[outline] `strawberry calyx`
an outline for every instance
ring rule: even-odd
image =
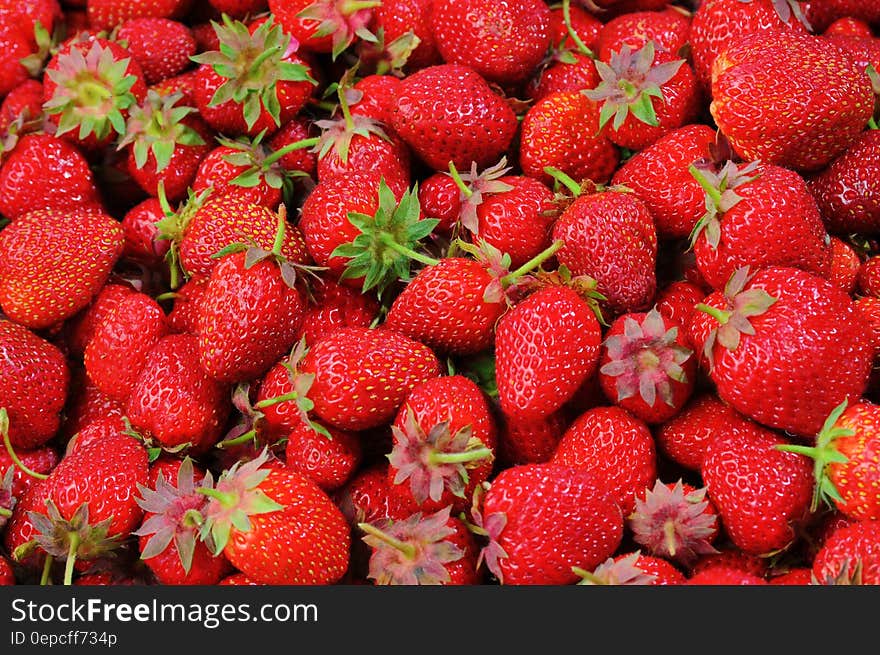
[[[748,318],[764,314],[777,300],[761,288],[743,290],[751,277],[747,266],[738,269],[732,274],[725,287],[724,294],[727,307],[723,309],[702,303],[697,304],[695,308],[715,318],[719,325],[709,332],[702,352],[711,368],[713,361],[713,353],[716,342],[731,351],[735,350],[739,345],[742,334],[754,335],[755,331]]]
[[[251,383],[242,381],[235,386],[232,396],[232,404],[239,413],[240,419],[225,435],[222,440],[216,443],[215,447],[222,450],[250,443],[256,446],[261,444],[261,437],[264,433],[263,427],[266,415],[254,406],[251,400]]]
[[[601,373],[615,378],[618,402],[638,394],[648,406],[654,407],[658,396],[669,406],[674,406],[672,382],[687,383],[687,377],[682,365],[693,354],[692,350],[677,343],[679,326],[667,328],[663,317],[655,307],[644,316],[641,323],[630,316],[624,317],[624,334],[608,336],[604,344],[610,360],[599,369]]]
[[[658,577],[654,574],[646,573],[636,565],[641,553],[637,550],[619,559],[609,557],[592,571],[588,571],[580,567],[572,567],[572,571],[581,578],[576,584],[581,585],[651,585]]]
[[[705,232],[706,240],[713,249],[717,249],[720,244],[721,234],[720,220],[724,213],[730,210],[743,199],[733,190],[758,178],[760,174],[753,174],[760,164],[756,159],[741,168],[734,162],[729,160],[716,172],[693,163],[689,167],[689,172],[705,191],[706,212],[696,223],[690,234],[690,244],[692,248],[701,233]]]
[[[792,17],[802,24],[808,31],[812,32],[813,30],[800,5],[801,0],[771,0],[772,5],[780,20],[786,25],[790,25]],[[739,0],[739,2],[746,4],[750,3],[754,0]]]
[[[134,498],[138,505],[147,513],[147,517],[134,535],[149,537],[140,554],[143,561],[162,554],[173,542],[185,572],[189,574],[203,519],[203,511],[209,500],[204,494],[196,492],[197,488],[211,488],[213,480],[210,472],[196,485],[192,459],[185,456],[178,470],[176,484],[166,480],[163,471],[159,472],[154,490],[138,483],[139,497]],[[210,540],[206,544],[211,547]]]
[[[397,77],[404,77],[403,70],[412,54],[421,43],[421,39],[411,29],[405,32],[389,43],[386,43],[384,27],[380,27],[376,32],[374,41],[361,40],[358,54],[361,61],[370,63],[374,74],[381,75],[393,75]]]
[[[410,491],[419,505],[429,499],[438,502],[446,490],[458,497],[464,497],[469,478],[468,471],[494,458],[494,453],[481,440],[473,436],[471,425],[464,426],[454,433],[450,431],[448,419],[425,431],[419,423],[411,406],[407,405],[404,427],[392,426],[394,446],[387,456],[391,466],[395,469],[394,484],[401,484],[409,480]]]
[[[276,150],[271,150],[263,141],[267,130],[263,130],[251,140],[246,135],[241,135],[233,139],[221,136],[216,138],[219,144],[232,150],[221,158],[229,163],[244,170],[231,180],[230,184],[247,188],[255,187],[263,183],[274,189],[283,189],[295,177],[303,177],[308,175],[303,171],[285,169],[279,162],[287,154],[296,150],[312,148],[317,144],[317,138],[309,138],[290,143]]]
[[[33,36],[36,49],[31,54],[20,59],[19,62],[25,69],[31,77],[38,78],[43,71],[46,60],[49,58],[60,39],[60,25],[56,30],[56,34],[50,34],[40,20],[35,20],[34,25]]]
[[[841,503],[845,502],[836,486],[827,473],[831,464],[844,464],[849,461],[848,457],[840,452],[834,443],[839,439],[856,435],[854,430],[840,425],[839,420],[848,405],[846,398],[830,412],[815,440],[815,446],[792,444],[781,444],[774,446],[777,450],[799,454],[809,457],[814,460],[814,478],[816,482],[810,508],[813,513],[817,511],[820,501],[829,507],[834,507],[835,503]]]
[[[435,265],[439,261],[415,250],[423,239],[430,235],[439,222],[436,218],[421,218],[417,184],[404,192],[398,202],[389,186],[382,177],[378,190],[379,206],[374,216],[356,212],[348,212],[348,221],[361,232],[352,242],[337,246],[329,256],[350,259],[339,279],[363,278],[363,292],[376,288],[379,298],[394,283],[401,280],[408,281],[411,277],[410,265],[412,260],[428,265]]]
[[[484,564],[502,585],[503,583],[503,572],[501,566],[501,560],[508,558],[509,556],[500,544],[499,539],[507,523],[507,516],[502,512],[496,512],[484,517],[481,509],[486,492],[489,488],[489,483],[477,486],[473,494],[471,512],[472,522],[465,522],[471,532],[487,541],[478,554],[476,566],[477,570]]]
[[[819,576],[813,573],[810,583],[812,585],[835,586],[863,585],[863,562],[859,559],[851,560],[845,557],[840,563],[838,569]]]
[[[636,496],[634,510],[626,519],[635,541],[653,555],[674,561],[689,568],[701,555],[718,553],[711,542],[718,530],[716,514],[707,511],[709,503],[706,497],[706,488],[686,490],[681,479],[672,485],[665,484],[658,479],[652,488],[645,489],[644,494]]]
[[[609,63],[597,59],[594,63],[602,81],[593,89],[585,89],[580,92],[600,105],[599,126],[600,131],[613,117],[612,128],[617,131],[629,115],[646,124],[655,127],[659,125],[652,98],[664,99],[661,87],[675,76],[686,60],[676,59],[654,65],[655,45],[653,41],[648,41],[643,47],[634,52],[628,44],[624,44],[619,52],[612,52]]]
[[[570,270],[564,265],[559,265],[555,270],[547,271],[542,269],[529,275],[522,280],[521,288],[530,293],[549,286],[563,286],[574,290],[588,305],[601,325],[605,326],[609,325],[603,316],[602,303],[607,301],[607,297],[597,290],[598,280],[588,275],[573,276]],[[564,243],[560,240],[554,243]]]
[[[205,52],[190,58],[196,63],[211,66],[215,72],[226,80],[215,92],[209,103],[212,108],[231,101],[242,106],[243,116],[249,130],[255,125],[264,107],[277,126],[281,124],[277,84],[282,81],[317,83],[304,64],[287,61],[299,48],[298,42],[283,31],[281,26],[275,24],[271,15],[251,33],[246,24],[223,13],[223,24],[210,21],[220,43],[219,50]]]
[[[205,506],[203,515],[204,519],[199,532],[200,539],[209,547],[213,545],[212,552],[218,556],[227,545],[233,527],[242,532],[248,532],[251,527],[250,516],[269,513],[281,510],[285,507],[270,498],[258,487],[271,472],[270,468],[262,466],[269,461],[270,453],[265,447],[257,457],[246,462],[238,461],[230,468],[221,473],[214,487],[201,486],[196,488],[194,492],[208,496],[208,502]]]
[[[387,520],[378,525],[362,522],[357,525],[365,534],[361,539],[372,548],[368,576],[379,585],[435,585],[447,582],[451,579],[445,565],[460,560],[465,553],[458,545],[445,540],[456,532],[449,525],[451,505],[432,514],[424,516],[421,511],[398,521]]]
[[[486,168],[482,172],[478,172],[476,162],[472,162],[470,172],[460,174],[451,160],[449,164],[449,174],[455,182],[460,191],[459,198],[461,202],[461,208],[458,220],[462,226],[475,236],[479,236],[479,221],[476,208],[483,202],[485,195],[502,193],[512,190],[512,186],[499,180],[512,169],[507,164],[506,156],[503,156],[498,163]]]
[[[2,530],[11,515],[18,499],[13,495],[12,490],[15,470],[15,466],[9,466],[0,481],[0,530]]]
[[[318,22],[314,35],[315,39],[332,36],[331,58],[335,61],[338,56],[353,43],[356,37],[370,43],[376,43],[377,37],[368,28],[373,16],[373,9],[382,5],[380,0],[317,0],[298,13],[296,17],[306,22]]]
[[[126,133],[125,119],[122,112],[130,109],[137,101],[131,90],[138,76],[126,73],[132,58],[117,59],[112,49],[96,39],[84,54],[80,48],[72,47],[66,52],[58,54],[58,66],[46,69],[45,73],[56,85],[53,95],[42,105],[49,115],[59,115],[56,136],[79,129],[76,136],[81,140],[92,134],[100,141],[114,134],[121,135]]]
[[[193,107],[178,105],[183,96],[182,91],[163,96],[151,88],[142,104],[131,106],[124,134],[117,146],[118,151],[129,145],[132,149],[137,167],[143,170],[151,151],[156,161],[156,173],[168,167],[177,145],[188,146],[204,145],[205,141],[197,131],[184,123],[183,119],[197,110]]]
[[[166,453],[174,455],[185,452],[193,446],[192,442],[186,442],[172,446],[167,446],[158,442],[152,436],[142,433],[134,428],[127,417],[123,416],[122,419],[124,425],[123,434],[124,434],[136,439],[143,444],[148,456],[148,461],[151,463],[157,460],[162,453]],[[75,435],[68,444],[68,451],[72,448],[78,435]]]
[[[165,256],[165,260],[169,267],[170,277],[169,285],[171,289],[177,289],[183,281],[189,278],[189,273],[184,270],[180,257],[179,247],[188,226],[192,219],[201,208],[212,191],[213,187],[208,188],[197,194],[190,187],[187,191],[188,197],[178,205],[176,210],[171,208],[164,191],[164,183],[160,180],[158,184],[158,199],[165,217],[155,223],[158,232],[157,239],[170,241],[169,248]]]

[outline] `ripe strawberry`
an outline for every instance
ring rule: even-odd
[[[669,5],[660,11],[637,11],[618,14],[604,23],[599,33],[597,43],[598,58],[606,63],[610,61],[613,52],[619,53],[623,45],[628,45],[632,51],[639,50],[650,41],[654,43],[656,51],[674,55],[680,55],[689,38],[691,15],[675,6]]]
[[[541,0],[527,0],[515,3],[498,0],[483,2],[476,0],[433,0],[430,16],[430,25],[439,52],[445,62],[469,66],[488,81],[506,85],[513,85],[525,81],[537,68],[550,45],[550,9]]]
[[[22,497],[27,490],[38,479],[26,473],[21,466],[16,465],[5,446],[0,451],[0,491],[0,507],[11,508],[11,501]],[[30,471],[42,475],[48,474],[57,464],[61,457],[55,447],[49,445],[30,450],[16,450],[15,453],[21,463]],[[2,529],[4,516],[0,515],[0,529]],[[11,479],[7,482],[5,475],[11,474]]]
[[[148,353],[169,331],[166,315],[157,302],[145,293],[131,292],[119,301],[96,325],[92,336],[85,348],[83,359],[87,375],[94,385],[109,398],[125,403],[147,358]]]
[[[871,183],[880,167],[880,130],[866,130],[838,157],[826,167],[808,179],[807,184],[817,203],[824,221],[829,231],[836,234],[859,233],[871,233],[880,229],[880,196],[872,190]]]
[[[689,317],[695,305],[703,300],[707,294],[704,288],[685,280],[676,280],[660,288],[656,296],[655,306],[661,315],[667,320],[684,327],[688,324]],[[686,343],[690,344],[686,331],[681,331]]]
[[[425,67],[442,63],[442,59],[431,27],[431,8],[434,0],[385,0],[374,9],[369,29],[374,34],[382,33],[387,44],[392,44],[398,39],[408,39],[410,33],[419,40],[406,58],[405,69],[411,72]],[[367,43],[361,40],[361,44]]]
[[[0,57],[0,98],[4,97],[17,86],[26,81],[30,75],[28,70],[21,61],[33,54],[31,39],[25,27],[19,24],[13,15],[0,13],[0,47],[3,53]]]
[[[86,306],[103,286],[122,252],[123,232],[118,222],[109,215],[92,211],[36,210],[23,215],[0,232],[0,307],[9,318],[32,329],[40,329],[55,325],[71,317]]]
[[[268,0],[268,7],[270,12],[287,33],[297,40],[305,51],[317,53],[331,53],[333,61],[346,49],[367,33],[376,5],[372,1],[365,4],[358,2],[351,3],[338,0]]]
[[[339,506],[352,528],[359,522],[374,523],[388,519],[393,520],[405,519],[419,510],[412,495],[406,489],[392,483],[388,475],[388,460],[365,466],[358,470],[345,486],[334,494]]]
[[[706,212],[695,225],[691,235],[697,266],[703,278],[715,289],[722,289],[736,269],[743,266],[762,267],[774,265],[799,268],[821,277],[828,277],[831,269],[831,247],[818,208],[802,177],[795,172],[780,166],[754,163],[741,167],[729,160],[717,173],[692,167],[692,173],[706,191]]]
[[[603,488],[587,470],[547,463],[519,465],[504,469],[496,476],[477,507],[473,511],[475,524],[485,532],[489,540],[480,553],[478,564],[484,563],[500,583],[511,585],[536,584],[571,584],[579,578],[572,568],[592,569],[613,554],[621,543],[623,535],[623,516],[612,495]]]
[[[549,94],[530,107],[522,119],[518,157],[523,173],[547,184],[553,183],[553,178],[546,170],[547,166],[558,169],[578,182],[589,180],[600,185],[609,181],[620,160],[620,151],[607,137],[608,129],[599,129],[599,106],[579,91],[568,91]]]
[[[28,132],[37,127],[33,122],[42,118],[43,113],[42,108],[43,97],[42,90],[42,84],[37,80],[30,78],[13,87],[0,103],[0,134],[5,134],[4,142],[0,150],[1,154],[12,147],[8,144],[12,130],[18,130],[19,136],[23,127]],[[21,117],[22,125],[13,127],[13,124]]]
[[[59,348],[25,327],[8,320],[0,319],[0,394],[0,409],[4,410],[8,418],[8,438],[14,448],[25,450],[37,448],[49,441],[58,430],[70,383],[70,370],[64,355]]]
[[[286,466],[308,477],[327,493],[331,493],[344,486],[359,468],[363,458],[363,451],[360,434],[334,428],[322,428],[329,433],[330,438],[318,432],[309,424],[301,420],[288,434],[285,446],[285,462]]]
[[[863,20],[849,16],[835,19],[822,31],[823,36],[846,36],[869,37],[873,36],[871,28],[869,24]]]
[[[420,183],[418,191],[419,204],[425,216],[437,219],[439,222],[435,228],[435,233],[450,237],[458,228],[460,215],[462,207],[462,192],[456,181],[448,171],[438,171],[431,174]]]
[[[407,488],[422,511],[437,511],[449,505],[456,514],[470,506],[474,490],[492,474],[497,444],[497,429],[487,398],[475,382],[461,375],[447,375],[429,379],[413,386],[392,423],[392,448],[388,456],[389,463],[388,474],[393,484]]]
[[[301,339],[290,349],[290,353],[273,364],[259,380],[251,412],[259,412],[252,418],[260,423],[260,431],[266,433],[269,442],[287,437],[293,431],[298,431],[304,427],[320,433],[327,441],[333,437],[327,427],[312,420],[314,418],[310,413],[312,406],[308,394],[314,379],[313,375],[302,373],[301,363],[310,346]],[[243,403],[246,414],[248,403]]]
[[[717,508],[724,531],[736,547],[748,553],[763,555],[788,548],[797,538],[797,530],[808,519],[814,483],[809,458],[795,453],[785,452],[776,447],[789,443],[784,439],[768,429],[750,435],[729,433],[717,436],[708,443],[700,471],[710,499]]]
[[[103,209],[102,199],[94,175],[81,151],[73,144],[66,140],[49,134],[33,133],[22,136],[11,150],[5,152],[0,167],[0,214],[13,221],[25,213],[39,209],[69,211],[81,208],[95,211]]]
[[[560,410],[544,418],[530,421],[510,420],[501,415],[498,420],[499,442],[499,459],[504,463],[504,467],[515,465],[543,463],[549,461],[568,425],[564,412]]]
[[[671,585],[686,584],[686,579],[683,573],[667,561],[660,558],[634,551],[630,553],[623,553],[607,559],[593,570],[588,572],[575,566],[576,573],[583,578],[576,584],[581,585]]]
[[[14,561],[26,569],[38,570],[44,560],[45,553],[40,549],[36,548],[37,544],[34,540],[36,529],[31,519],[31,513],[38,512],[46,512],[46,492],[47,484],[45,478],[35,479],[25,492],[18,498],[2,534],[4,546]]]
[[[152,0],[135,2],[131,0],[86,0],[85,4],[89,23],[92,28],[100,30],[110,30],[130,20],[143,17],[156,18],[183,18],[189,10],[192,4],[192,0]]]
[[[750,277],[746,269],[737,270],[724,291],[711,294],[692,316],[688,329],[696,350],[703,353],[719,397],[743,414],[767,426],[809,438],[818,433],[827,416],[842,400],[858,398],[865,390],[873,355],[866,326],[849,296],[833,283],[799,269],[767,266]]]
[[[829,578],[834,579],[839,577],[854,578],[862,584],[875,585],[880,583],[880,526],[880,520],[862,520],[843,525],[829,534],[822,546],[816,554],[812,564],[813,574],[821,581]]]
[[[880,297],[880,256],[870,256],[862,262],[857,273],[856,286],[859,293],[864,296]]]
[[[495,345],[497,385],[501,409],[510,419],[528,421],[545,418],[561,407],[596,370],[601,340],[601,328],[590,304],[573,289],[565,286],[548,286],[533,293],[510,309],[497,323]]]
[[[597,291],[606,298],[601,304],[611,314],[640,311],[650,307],[656,291],[656,268],[657,236],[653,218],[644,203],[633,194],[625,191],[611,189],[579,195],[557,218],[552,231],[553,240],[563,240],[564,245],[557,255],[559,262],[577,276],[588,275],[597,281]]]
[[[112,275],[85,308],[64,323],[64,341],[69,354],[81,360],[86,347],[91,339],[97,326],[128,295],[136,292],[133,286]]]
[[[421,585],[435,584],[454,585],[479,584],[481,576],[476,572],[477,546],[474,536],[460,519],[450,515],[450,506],[428,515],[418,512],[402,520],[386,521],[379,525],[363,522],[358,525],[365,533],[361,538],[371,549],[368,577],[376,584]]]
[[[435,170],[447,170],[450,161],[459,169],[468,169],[473,161],[481,168],[497,161],[510,145],[518,126],[516,115],[504,98],[494,92],[485,79],[471,67],[459,64],[441,64],[422,69],[407,76],[402,80],[391,107],[390,124],[423,162]]]
[[[0,586],[8,586],[16,584],[16,580],[14,570],[8,559],[4,557],[0,557]]]
[[[228,386],[209,376],[199,365],[198,337],[190,334],[171,334],[162,338],[150,351],[125,405],[125,413],[134,428],[158,447],[168,450],[186,449],[196,455],[207,451],[221,436],[231,409]]]
[[[349,565],[350,530],[344,516],[326,493],[300,473],[268,461],[265,451],[261,456],[243,464],[239,463],[222,473],[213,489],[201,489],[210,499],[204,513],[206,519],[201,532],[203,540],[209,537],[214,541],[214,554],[223,553],[235,568],[256,582],[287,585],[319,585],[336,583],[342,578]]]
[[[595,60],[581,51],[558,48],[552,51],[551,55],[545,58],[544,63],[528,81],[525,87],[525,95],[535,103],[552,93],[593,89],[599,84],[601,79],[596,69]]]
[[[736,153],[747,160],[760,159],[763,163],[779,165],[801,171],[821,170],[854,143],[873,114],[874,102],[870,80],[846,55],[833,45],[816,36],[774,31],[747,35],[727,49],[713,65],[710,113]],[[784,103],[785,111],[780,113],[780,103]]]
[[[120,24],[116,33],[117,39],[126,42],[126,46],[134,59],[141,67],[147,84],[152,85],[183,72],[190,66],[190,58],[197,53],[197,44],[189,27],[180,21],[157,17],[142,17],[128,20]]]
[[[599,381],[607,398],[636,417],[650,424],[663,423],[679,412],[690,397],[696,380],[697,362],[684,331],[679,324],[663,317],[656,308],[648,312],[621,315],[613,321],[605,335],[599,361]]]
[[[168,315],[169,326],[172,332],[197,334],[199,330],[198,322],[199,306],[207,285],[208,276],[196,276],[191,278],[173,293],[173,306]]]
[[[270,174],[277,172],[296,181],[301,177],[310,180],[316,179],[317,161],[317,155],[309,147],[293,147],[293,144],[303,145],[309,139],[314,137],[315,130],[312,122],[298,116],[283,124],[271,137],[267,143],[268,154],[261,164],[261,171],[263,177],[267,177],[263,171],[268,163]],[[271,161],[279,151],[283,152],[277,160],[277,164]]]
[[[851,294],[856,288],[859,274],[862,264],[859,254],[851,244],[839,237],[830,236],[831,268],[828,279],[838,285],[846,292]]]
[[[439,360],[428,347],[392,330],[346,327],[332,332],[311,347],[302,362],[301,372],[316,376],[307,396],[313,401],[315,416],[334,427],[351,430],[364,430],[380,426],[393,418],[409,392],[416,384],[440,375]]]
[[[305,106],[317,83],[310,74],[310,66],[296,54],[296,48],[288,31],[274,21],[274,17],[246,24],[225,16],[223,24],[212,22],[220,43],[219,49],[200,53],[191,59],[199,64],[193,95],[200,115],[216,131],[232,137],[244,134],[254,136],[264,130],[272,132],[291,119]],[[258,57],[253,56],[253,52],[264,53]]]
[[[305,338],[307,345],[312,345],[335,329],[342,327],[368,327],[379,317],[379,303],[372,295],[360,293],[351,287],[337,283],[328,275],[319,273],[317,278],[310,279],[311,301],[305,313],[298,336]]]
[[[692,574],[685,584],[694,585],[729,586],[756,585],[764,585],[768,584],[767,580],[744,571],[731,567],[720,565],[705,568],[696,573]]]
[[[648,208],[655,220],[658,239],[681,239],[688,237],[699,219],[706,212],[705,192],[688,170],[690,165],[700,160],[711,159],[711,148],[715,141],[715,132],[707,125],[694,123],[672,130],[625,161],[614,173],[610,183],[628,187]]]
[[[167,254],[171,244],[167,239],[161,238],[156,223],[165,218],[164,210],[158,198],[150,197],[138,203],[126,212],[121,222],[123,228],[125,240],[121,259],[132,262],[141,264],[153,270],[161,270],[164,259]]]
[[[880,9],[872,3],[863,3],[856,0],[826,0],[825,2],[815,3],[809,3],[805,9],[805,15],[811,25],[817,33],[825,31],[832,22],[843,17],[852,17],[871,24],[876,24],[880,18]]]
[[[83,366],[77,365],[72,367],[71,378],[68,395],[58,436],[59,443],[64,444],[68,443],[71,438],[91,423],[101,420],[108,420],[117,421],[119,425],[124,426],[123,417],[124,413],[121,404],[100,392],[88,378]]]

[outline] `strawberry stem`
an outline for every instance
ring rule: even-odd
[[[281,253],[284,242],[286,227],[286,219],[285,212],[278,212],[278,225],[271,253],[277,257],[281,257]]]
[[[430,464],[445,464],[466,463],[488,458],[493,456],[492,450],[484,447],[457,453],[443,453],[433,452],[429,454],[428,459]]]
[[[549,247],[515,270],[501,278],[501,283],[505,288],[522,276],[537,268],[561,249],[564,244],[564,240],[556,240]]]
[[[703,303],[696,304],[695,308],[715,318],[720,324],[725,325],[729,320],[730,314],[731,313]]]
[[[406,543],[390,535],[368,523],[358,523],[358,527],[368,534],[372,535],[403,553],[407,558],[412,559],[416,558],[417,550],[413,544]]]
[[[235,438],[218,442],[215,446],[217,448],[222,449],[245,444],[255,438],[256,434],[256,430],[252,429]]]
[[[0,517],[9,518],[12,514],[12,510],[5,508],[0,507]]]
[[[383,231],[379,237],[382,244],[401,254],[419,262],[430,266],[437,265],[440,261],[430,257],[405,246],[397,242],[392,234]]]
[[[304,139],[288,144],[266,156],[263,162],[263,166],[267,167],[286,155],[294,151],[313,147],[318,144],[320,138],[316,137]]]
[[[543,169],[546,174],[550,175],[553,179],[564,186],[576,197],[582,193],[581,186],[571,177],[556,167],[547,166]]]
[[[375,8],[381,6],[382,4],[381,0],[349,0],[344,2],[341,8],[341,14],[349,15],[361,10]]]
[[[697,167],[691,164],[688,169],[690,173],[703,189],[708,196],[715,207],[720,210],[722,199],[721,191],[717,188],[713,186]]]
[[[282,402],[298,400],[299,396],[297,392],[293,391],[286,394],[283,394],[272,398],[268,398],[258,402],[254,406],[255,408],[260,409],[276,405]]]
[[[449,162],[449,172],[459,189],[466,198],[470,198],[473,194],[473,191],[465,184],[451,159]]]
[[[0,434],[2,434],[3,442],[8,453],[14,464],[28,476],[40,480],[46,479],[48,475],[36,472],[25,465],[16,454],[12,446],[9,436],[9,422],[6,408],[0,408]]]
[[[78,532],[73,531],[68,533],[69,542],[68,553],[65,565],[65,569],[63,583],[66,587],[72,584],[74,565],[76,558],[76,553],[80,544],[80,537]]]
[[[51,578],[50,580],[52,566],[54,562],[53,555],[47,554],[45,558],[40,580],[40,586],[47,586],[51,584]]]
[[[223,505],[228,507],[235,505],[238,499],[236,494],[222,492],[215,489],[204,487],[200,487],[195,490],[196,492],[217,500]]]
[[[578,49],[584,54],[595,60],[595,55],[583,41],[574,29],[571,21],[570,0],[563,0],[562,8],[564,23],[569,36],[574,42]]]

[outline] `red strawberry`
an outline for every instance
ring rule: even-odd
[[[504,98],[494,92],[485,79],[471,67],[458,64],[441,64],[422,69],[407,76],[402,80],[391,107],[390,124],[424,163],[435,170],[447,170],[450,160],[458,169],[468,169],[473,161],[481,168],[497,161],[510,145],[518,126],[516,115]]]
[[[862,264],[859,254],[851,244],[839,237],[830,236],[831,268],[828,279],[838,285],[845,291],[851,294],[856,288],[859,274]]]
[[[156,223],[164,219],[165,215],[161,203],[158,198],[150,197],[138,203],[126,212],[121,221],[125,237],[122,259],[133,262],[141,263],[151,269],[160,270],[171,244],[167,239],[161,238]]]
[[[873,34],[870,25],[862,19],[856,18],[849,16],[838,18],[831,22],[821,33],[825,36],[844,36],[871,37]]]
[[[833,21],[847,16],[867,22],[876,24],[880,18],[880,10],[872,3],[863,3],[856,0],[827,0],[824,2],[808,4],[805,10],[806,17],[817,33],[825,31]]]
[[[72,370],[70,387],[61,428],[58,435],[60,443],[65,444],[76,434],[91,423],[102,420],[118,421],[118,425],[124,425],[123,418],[124,413],[122,405],[116,401],[111,399],[98,390],[88,378],[83,366],[76,366]]]
[[[855,142],[873,114],[874,102],[870,79],[837,47],[816,36],[774,31],[747,35],[729,47],[713,66],[711,114],[736,153],[747,160],[760,159],[763,163],[779,165],[801,171],[815,171],[823,168]]]
[[[3,53],[0,57],[0,98],[4,97],[17,86],[26,81],[30,75],[28,70],[21,61],[33,54],[32,40],[26,28],[17,22],[16,17],[0,12],[0,47]]]
[[[9,507],[9,500],[21,498],[30,486],[35,483],[37,479],[26,473],[23,468],[14,462],[5,446],[0,452],[0,507]],[[19,460],[27,469],[40,475],[46,475],[55,467],[60,459],[58,451],[52,446],[44,446],[33,450],[16,450],[15,454]],[[7,485],[4,476],[12,471],[11,485]],[[2,521],[3,516],[0,516],[0,524]],[[5,496],[6,500],[2,500]]]
[[[582,579],[576,584],[581,585],[671,585],[686,584],[686,579],[683,573],[667,561],[663,559],[636,551],[629,553],[622,553],[614,557],[610,557],[590,572],[576,567],[576,572]]]
[[[864,520],[847,524],[833,530],[815,556],[812,566],[813,573],[818,580],[842,578],[854,578],[862,584],[875,585],[880,583],[880,520]]]
[[[198,324],[199,306],[208,282],[208,276],[196,276],[191,278],[173,293],[173,307],[168,314],[168,321],[172,332],[183,333],[197,334],[199,330]]]
[[[351,287],[337,283],[328,275],[319,274],[317,278],[310,279],[311,302],[307,308],[298,336],[305,338],[307,345],[312,345],[335,329],[342,327],[368,327],[379,317],[379,303],[372,295],[360,293]]]
[[[431,11],[434,0],[384,0],[381,4],[374,8],[370,29],[372,33],[377,34],[382,31],[386,43],[390,44],[401,38],[407,38],[409,33],[418,38],[418,42],[406,59],[406,70],[412,71],[429,66],[443,63],[431,26]]]
[[[582,383],[594,373],[597,367],[601,337],[600,325],[589,303],[571,288],[560,286],[549,286],[535,292],[518,303],[498,321],[495,340],[496,374],[500,404],[504,414],[515,420],[531,421],[547,417],[568,401]]]
[[[16,584],[16,581],[14,571],[8,559],[4,557],[0,557],[0,586],[8,586]]]
[[[13,129],[18,129],[21,136],[21,127],[31,131],[31,122],[41,118],[43,114],[42,107],[43,100],[42,85],[38,80],[28,79],[12,88],[0,103],[0,134],[5,134],[7,142]],[[0,149],[0,154],[11,147],[5,142]],[[22,118],[22,125],[13,127],[15,120]]]
[[[206,519],[202,531],[203,538],[213,538],[215,554],[223,553],[235,568],[256,582],[279,585],[315,585],[334,584],[342,578],[349,565],[350,531],[344,516],[326,493],[302,474],[267,461],[266,453],[244,464],[236,464],[221,475],[213,490],[202,489],[211,498],[205,510]]]
[[[535,102],[555,92],[579,91],[594,88],[599,84],[601,79],[596,68],[594,59],[579,50],[557,49],[553,53],[530,79],[525,88],[525,95]]]
[[[688,324],[689,317],[696,304],[703,300],[707,294],[704,288],[685,280],[676,280],[659,289],[656,298],[655,307],[665,319],[683,327]],[[686,331],[682,333],[687,340]]]
[[[70,354],[78,358],[82,358],[86,347],[93,336],[96,328],[116,307],[120,302],[130,294],[136,292],[132,286],[112,276],[101,288],[88,305],[77,314],[66,321],[64,326],[65,334],[65,343]]]
[[[394,331],[352,327],[338,329],[311,346],[302,363],[301,372],[315,376],[308,395],[313,402],[316,417],[335,427],[351,430],[363,430],[380,426],[392,419],[410,391],[416,384],[440,375],[439,360],[428,347]]]
[[[348,3],[337,0],[268,0],[268,9],[286,32],[296,39],[304,50],[317,53],[330,53],[334,60],[365,33],[371,21],[376,4],[369,2],[365,5],[359,2]]]
[[[129,52],[142,69],[146,83],[152,85],[183,72],[190,66],[190,58],[197,53],[197,45],[189,27],[180,21],[157,17],[142,17],[128,20],[119,25],[116,35],[117,39],[126,42]]]
[[[322,428],[329,434],[330,438],[316,431],[312,426],[300,420],[287,436],[285,448],[285,460],[286,466],[308,477],[327,493],[331,493],[345,485],[358,469],[363,459],[363,450],[359,434],[334,428]]]
[[[748,417],[765,425],[809,438],[818,433],[827,416],[842,400],[858,398],[865,391],[873,354],[866,325],[849,296],[833,283],[799,269],[767,266],[750,277],[747,270],[741,269],[733,276],[724,291],[711,294],[692,316],[688,329],[694,347],[708,359],[709,373],[720,398]]]
[[[754,585],[764,585],[769,584],[765,579],[735,568],[719,565],[705,568],[698,572],[691,575],[685,584],[694,585],[729,586]]]
[[[813,584],[814,576],[810,567],[793,567],[782,573],[773,575],[767,579],[768,584],[775,585],[809,585]]]
[[[562,411],[558,411],[545,418],[530,421],[510,420],[503,416],[499,417],[499,459],[504,461],[505,465],[510,465],[543,463],[549,461],[568,425],[567,421]]]
[[[388,474],[388,462],[381,462],[368,465],[356,472],[346,485],[335,494],[338,504],[352,527],[361,522],[374,523],[388,519],[395,520],[404,519],[418,511],[418,507],[411,493],[390,481]]]
[[[192,4],[192,0],[142,0],[135,2],[131,0],[86,0],[85,4],[90,27],[101,30],[110,30],[129,20],[142,17],[163,18],[182,18],[189,10]]]
[[[862,262],[859,268],[856,281],[857,290],[864,296],[880,297],[880,256],[870,256]]]
[[[488,536],[489,542],[480,553],[480,559],[502,584],[514,585],[533,584],[571,584],[579,578],[572,568],[592,569],[613,554],[621,543],[623,534],[623,516],[611,494],[604,489],[587,470],[551,464],[525,464],[504,469],[494,479],[482,499],[481,507],[473,510],[475,522]]]
[[[638,50],[650,41],[654,43],[656,51],[676,55],[680,55],[689,38],[691,15],[675,6],[669,5],[661,11],[639,11],[623,13],[613,17],[603,24],[598,36],[597,49],[599,58],[606,63],[610,61],[613,52],[620,52],[623,45],[628,45],[632,51]]]
[[[109,215],[92,211],[36,210],[21,216],[0,233],[0,306],[9,318],[32,329],[40,329],[55,325],[71,317],[86,306],[102,287],[121,254],[123,245],[123,231],[118,222]]]

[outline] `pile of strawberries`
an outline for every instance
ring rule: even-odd
[[[873,0],[169,0],[0,0],[0,584],[208,585],[447,584],[880,584],[880,211],[880,2]]]

